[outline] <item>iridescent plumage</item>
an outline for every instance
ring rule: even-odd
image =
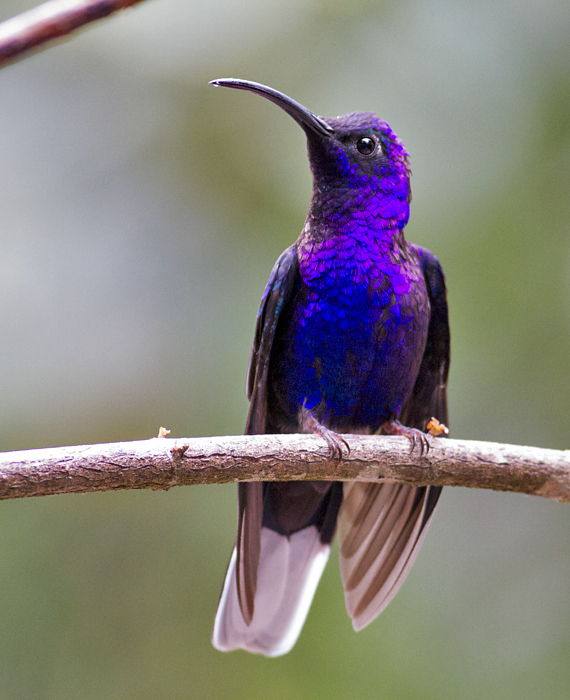
[[[342,449],[337,433],[411,432],[425,429],[430,417],[447,423],[446,386],[449,363],[449,334],[444,276],[434,255],[405,241],[403,230],[409,218],[410,172],[407,150],[390,127],[373,114],[358,112],[333,119],[322,119],[289,98],[267,87],[245,81],[223,80],[215,83],[257,92],[283,107],[305,130],[313,179],[313,195],[305,226],[296,243],[284,252],[274,267],[261,302],[248,379],[250,409],[246,430],[248,434],[311,431],[324,435],[334,452]],[[238,537],[217,612],[212,642],[222,650],[241,648],[271,656],[287,653],[298,637],[327,558],[337,524],[340,538],[341,570],[347,607],[357,630],[369,623],[386,605],[399,588],[413,560],[440,493],[439,488],[416,488],[384,484],[321,482],[239,484]]]

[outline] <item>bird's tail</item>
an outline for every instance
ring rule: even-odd
[[[329,554],[342,497],[342,484],[338,482],[299,482],[239,484],[238,494],[239,510],[237,543],[229,565],[216,616],[212,640],[215,647],[224,651],[241,649],[270,656],[284,655],[293,647],[301,631]]]
[[[253,617],[248,625],[244,619],[239,603],[236,570],[237,553],[234,549],[227,572],[216,615],[212,639],[213,645],[221,651],[230,651],[238,648],[272,657],[285,654],[293,647],[300,633],[330,552],[330,544],[321,543],[318,528],[313,525],[288,536],[282,535],[266,527],[261,527],[261,545]]]

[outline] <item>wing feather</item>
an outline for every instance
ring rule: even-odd
[[[245,434],[261,434],[265,432],[267,417],[267,381],[271,352],[280,315],[290,299],[299,282],[300,277],[295,246],[291,246],[277,260],[263,294],[258,314],[248,373],[246,391],[250,404]],[[226,627],[235,616],[226,605],[221,602],[235,599],[225,589],[234,587],[239,611],[246,627],[252,624],[254,612],[262,545],[261,533],[264,508],[263,483],[239,483],[238,488],[238,528],[236,548],[226,575],[226,583],[218,607],[215,626],[218,631]]]
[[[237,553],[236,568],[236,578],[238,601],[244,619],[248,625],[253,617],[254,609],[254,599],[257,586],[257,573],[259,564],[261,547],[260,534],[263,512],[263,483],[258,482],[254,483],[238,483],[238,528],[236,546]]]
[[[267,416],[267,381],[272,348],[279,319],[284,307],[291,298],[300,281],[299,265],[295,246],[290,246],[279,258],[275,264],[264,292],[258,314],[246,385],[247,396],[250,400],[250,407],[246,425],[245,434],[265,434]]]
[[[347,608],[355,629],[361,629],[372,621],[392,599],[403,582],[415,558],[441,491],[439,487],[411,487],[392,484],[370,484],[358,482],[345,482],[343,501],[339,516],[340,564]],[[425,351],[411,397],[401,411],[400,420],[405,425],[423,430],[432,416],[447,425],[447,404],[446,391],[450,357],[450,342],[445,282],[442,270],[436,257],[429,251],[416,247],[426,282],[430,301],[430,320]]]

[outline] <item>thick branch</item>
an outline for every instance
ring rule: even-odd
[[[91,22],[108,16],[117,11],[136,4],[142,0],[52,0],[10,19],[0,24],[0,67],[51,40],[62,38],[77,29]]]
[[[322,439],[311,435],[261,435],[249,436],[178,439],[156,438],[144,441],[45,449],[0,454],[0,499],[56,494],[143,488],[159,490],[181,485],[270,480],[351,480],[372,481],[383,480],[413,485],[449,485],[517,492],[570,502],[570,452],[481,442],[431,438],[431,450],[422,456],[417,449],[410,455],[408,439],[402,437],[346,436],[351,451],[340,462],[328,459],[328,448]]]

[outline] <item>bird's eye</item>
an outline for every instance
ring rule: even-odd
[[[370,137],[362,137],[358,139],[356,144],[357,150],[363,155],[370,155],[375,152],[376,147],[376,143],[374,139]]]

